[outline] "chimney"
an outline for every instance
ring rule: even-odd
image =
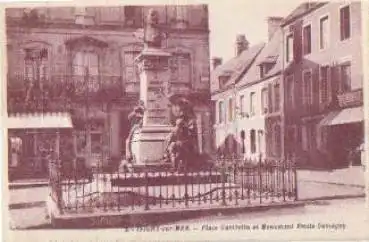
[[[283,20],[283,17],[278,17],[272,16],[274,17],[268,17],[267,21],[268,25],[268,40],[270,40],[271,39],[273,35],[277,30],[280,26]]]
[[[248,49],[249,47],[249,43],[245,37],[245,35],[237,35],[236,38],[236,56],[240,55],[243,51]]]
[[[213,57],[212,60],[212,64],[213,70],[220,65],[222,65],[222,58],[218,57]]]

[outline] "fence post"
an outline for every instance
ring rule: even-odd
[[[149,200],[148,202],[149,198],[149,180],[147,168],[145,163],[145,210],[149,210]]]
[[[261,153],[259,156],[259,190],[260,200],[260,204],[262,204],[262,162]]]
[[[286,163],[284,159],[282,161],[282,189],[283,199],[284,203],[286,200],[286,196],[285,192],[286,194],[285,183],[285,171],[286,173],[285,163]]]
[[[225,168],[226,170],[226,165],[224,159],[222,162],[221,172],[222,186],[222,201],[221,205],[224,206],[228,205],[226,203],[226,196],[225,187],[226,173]]]
[[[184,172],[185,188],[185,192],[184,196],[185,200],[185,206],[188,207],[188,179],[187,168],[187,164],[186,164]]]
[[[297,163],[295,157],[293,157],[291,167],[293,169],[294,173],[294,181],[295,187],[294,185],[295,195],[295,201],[299,200],[298,199],[298,186],[297,171]]]

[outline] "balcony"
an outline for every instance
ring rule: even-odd
[[[121,97],[124,93],[123,85],[120,76],[84,76],[68,75],[58,76],[54,75],[47,79],[40,80],[40,84],[36,85],[37,82],[32,82],[23,77],[14,77],[8,78],[7,98],[8,104],[8,113],[27,112],[57,112],[68,111],[73,103],[81,102],[108,102]]]
[[[346,92],[339,94],[337,94],[337,98],[339,107],[344,108],[346,107],[359,106],[363,104],[363,91],[362,89],[359,89],[347,92]]]

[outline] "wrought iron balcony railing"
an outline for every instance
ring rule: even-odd
[[[66,111],[74,101],[108,101],[122,96],[124,91],[124,86],[119,76],[89,76],[67,75],[60,76],[54,75],[49,78],[45,78],[39,81],[30,81],[29,79],[22,77],[18,77],[8,78],[8,85],[7,89],[8,93],[7,97],[9,113],[22,112]]]

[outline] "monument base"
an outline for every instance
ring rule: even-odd
[[[132,137],[131,148],[134,164],[141,165],[150,164],[159,164],[163,162],[163,156],[165,152],[167,145],[167,140],[171,131],[173,130],[173,127],[164,125],[154,125],[150,126],[144,126],[134,132]]]

